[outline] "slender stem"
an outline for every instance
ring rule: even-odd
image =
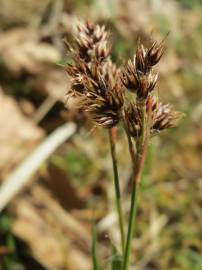
[[[131,137],[131,134],[130,136],[129,131],[124,121],[125,120],[122,120],[123,126],[127,136],[129,150],[130,154],[133,167],[133,171],[135,167],[135,163],[136,157],[134,147]]]
[[[126,248],[125,248],[123,266],[123,270],[127,270],[128,268],[130,255],[131,251],[131,247],[132,239],[134,228],[136,214],[137,204],[137,198],[138,184],[133,181],[131,199],[131,205],[129,219],[128,231],[126,243]]]
[[[146,122],[146,110],[145,105],[142,105],[142,133],[140,139],[137,143],[137,157],[135,166],[134,170],[132,186],[131,203],[131,205],[129,217],[129,221],[127,237],[126,245],[124,254],[123,269],[123,270],[127,270],[128,269],[131,250],[132,239],[133,235],[136,216],[137,202],[137,198],[140,180],[146,155],[148,143],[149,135],[149,126],[151,105],[149,105],[149,110],[147,114],[148,117]],[[130,144],[129,147],[130,149]]]
[[[111,128],[110,130],[109,128],[109,136],[111,151],[112,160],[113,166],[114,178],[114,182],[116,198],[117,214],[118,212],[119,225],[121,238],[122,252],[124,253],[125,242],[124,225],[123,213],[121,201],[121,195],[119,182],[119,178],[117,164],[116,152],[115,145],[115,135],[116,131],[115,128]]]
[[[99,266],[97,256],[97,245],[96,247],[97,241],[97,235],[95,222],[93,219],[92,234],[92,256],[93,270],[99,270]]]

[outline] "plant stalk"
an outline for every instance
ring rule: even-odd
[[[137,151],[136,160],[134,168],[133,179],[132,184],[131,205],[129,217],[129,221],[127,237],[125,251],[124,253],[123,270],[128,270],[130,258],[131,248],[132,241],[135,223],[136,218],[137,200],[139,185],[145,159],[148,146],[149,134],[150,121],[151,109],[151,103],[149,100],[148,105],[148,111],[146,115],[146,110],[145,105],[142,105],[142,133],[140,139],[137,143]],[[129,143],[130,154],[131,152],[131,144]],[[133,157],[131,154],[131,158],[133,159]]]
[[[125,242],[124,223],[123,215],[123,211],[121,201],[121,195],[120,188],[118,171],[116,153],[116,140],[115,135],[116,137],[116,131],[114,127],[110,129],[109,130],[109,137],[111,152],[112,162],[113,166],[114,180],[115,191],[116,199],[117,212],[118,216],[121,239],[121,243],[122,249],[123,254],[124,254]]]
[[[125,130],[127,137],[129,150],[131,158],[133,169],[134,172],[135,164],[136,156],[133,143],[131,137],[131,136],[127,127],[123,119],[122,121],[124,130]]]

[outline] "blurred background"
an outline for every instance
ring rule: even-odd
[[[127,58],[132,57],[139,39],[146,44],[153,38],[159,41],[169,32],[166,42],[166,51],[158,67],[160,74],[158,89],[159,94],[164,101],[172,102],[176,109],[184,112],[185,116],[179,127],[162,133],[151,140],[143,176],[137,221],[136,236],[133,243],[133,256],[136,260],[136,269],[145,270],[202,270],[202,264],[202,64],[202,0],[136,0],[7,0],[0,0],[0,7],[0,142],[0,234],[0,270],[91,270],[91,229],[92,219],[96,219],[98,238],[98,255],[103,269],[109,269],[112,259],[111,247],[119,241],[117,229],[111,166],[107,132],[93,127],[87,116],[76,111],[71,101],[64,110],[65,94],[69,86],[69,81],[62,66],[67,60],[64,38],[72,41],[72,32],[78,19],[83,20],[88,19],[105,25],[109,29],[113,48],[112,58],[119,64],[124,64]],[[126,139],[122,131],[118,129],[117,148],[122,189],[125,189],[131,170],[130,158],[126,149]],[[129,210],[129,193],[124,196],[125,211]]]

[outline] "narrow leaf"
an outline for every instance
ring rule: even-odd
[[[99,270],[99,266],[97,256],[97,249],[96,251],[97,243],[97,239],[96,226],[94,221],[93,220],[92,233],[92,258],[93,266],[93,270]]]
[[[122,270],[122,266],[123,260],[122,256],[119,254],[118,253],[116,248],[113,244],[112,246],[112,270]]]
[[[123,259],[122,261],[122,256],[121,256],[117,254],[113,256],[112,263],[112,270],[122,270],[122,265]]]

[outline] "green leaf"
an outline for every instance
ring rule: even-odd
[[[5,233],[10,231],[11,222],[11,218],[10,217],[6,215],[2,215],[0,219],[0,229],[2,233]]]
[[[99,266],[97,256],[97,249],[96,251],[97,243],[97,235],[95,222],[93,220],[93,224],[92,229],[93,227],[92,236],[92,258],[93,266],[93,270],[99,270]]]
[[[121,270],[122,268],[122,266],[123,260],[121,255],[116,254],[116,255],[113,256],[112,261],[112,270]]]
[[[120,254],[119,255],[116,248],[113,244],[112,246],[112,270],[122,270],[123,258]]]

